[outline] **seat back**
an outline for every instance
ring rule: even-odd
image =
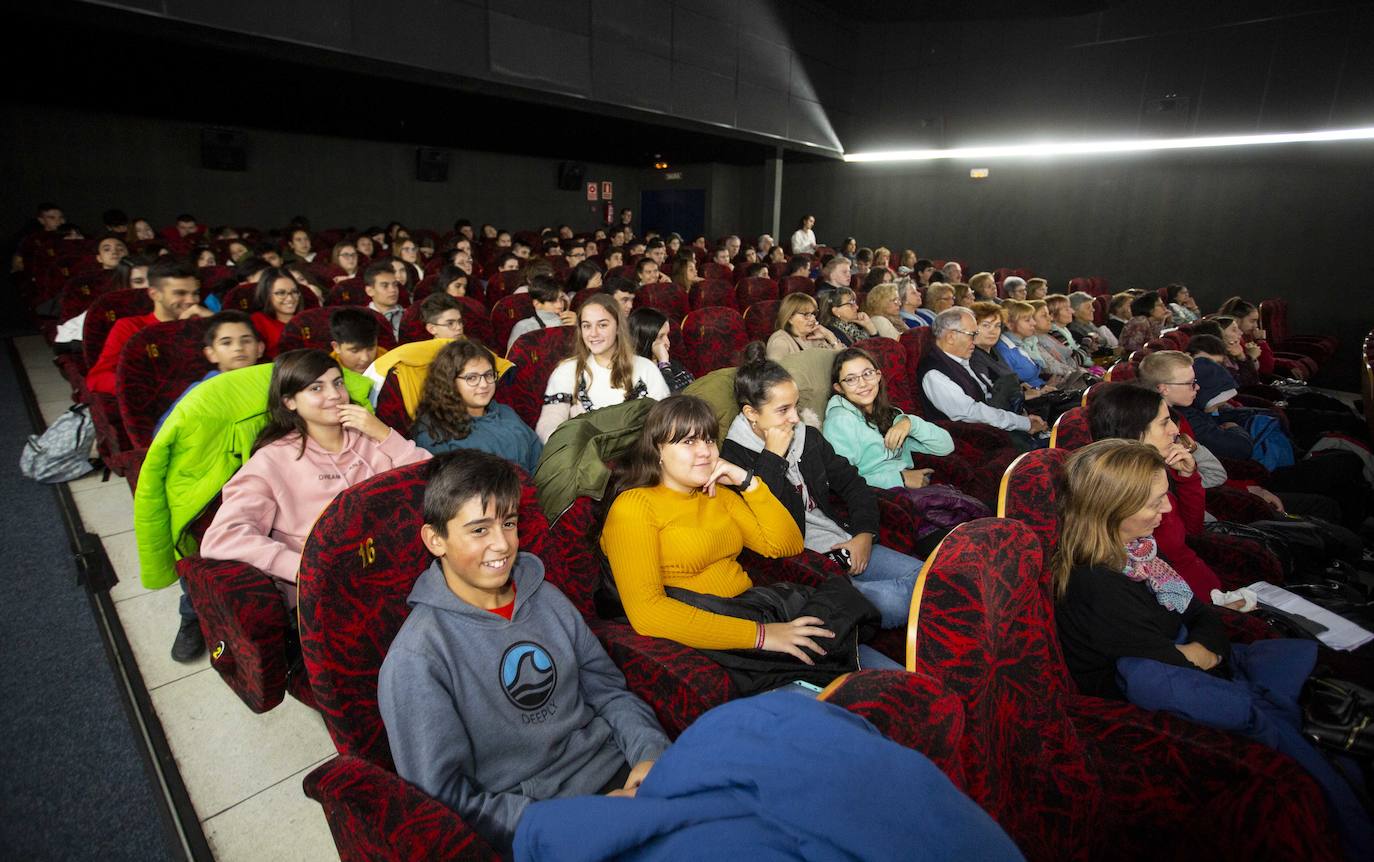
[[[704,264],[702,274],[705,279],[718,279],[729,280],[733,273],[733,267],[716,263],[714,261]]]
[[[366,305],[371,301],[365,291],[364,285],[360,277],[355,277],[336,283],[329,292],[326,299],[326,306],[351,305]]]
[[[1290,335],[1288,321],[1288,304],[1286,300],[1275,298],[1261,300],[1259,307],[1261,318],[1261,326],[1265,329],[1269,342],[1275,345],[1281,345]]]
[[[499,352],[504,352],[511,331],[518,321],[534,314],[533,300],[528,292],[504,296],[491,307],[490,316],[493,340],[497,343],[488,346]]]
[[[775,299],[760,301],[748,306],[744,312],[743,319],[747,336],[750,341],[758,340],[765,341],[769,338],[774,330],[778,310],[782,301]]]
[[[189,319],[155,324],[134,334],[123,348],[117,370],[116,396],[123,425],[131,443],[137,448],[147,448],[152,442],[158,420],[191,384],[201,379],[211,369],[201,350],[208,319],[194,317]]]
[[[1095,326],[1106,326],[1110,297],[1105,295],[1093,296],[1093,321]]]
[[[1050,448],[1073,450],[1088,445],[1092,440],[1084,406],[1076,406],[1058,416],[1051,431]]]
[[[485,298],[488,306],[492,306],[503,297],[513,294],[520,285],[521,272],[518,270],[493,273],[485,285]]]
[[[708,278],[692,286],[689,292],[689,304],[691,309],[695,310],[708,307],[720,307],[735,308],[734,288],[725,280]]]
[[[582,614],[589,617],[597,616],[594,597],[601,578],[601,566],[596,554],[600,528],[596,501],[584,496],[576,498],[569,508],[556,516],[549,540],[549,554],[560,561],[556,571],[551,570],[548,577],[567,597]]]
[[[909,329],[900,335],[899,340],[906,351],[908,365],[914,373],[933,343],[930,326],[921,326]]]
[[[683,353],[682,360],[695,377],[699,378],[719,368],[738,365],[747,340],[743,320],[734,308],[722,307],[703,307],[692,312],[683,320],[682,331]]]
[[[502,355],[504,350],[504,341],[497,345],[488,310],[480,301],[469,296],[457,298],[462,305],[464,336],[471,340],[477,341],[491,349],[498,355]],[[408,341],[427,340],[430,336],[416,306],[411,306],[403,316],[401,338],[403,343]],[[406,328],[406,318],[413,311],[414,315],[409,329]],[[414,337],[407,338],[408,334]]]
[[[97,297],[116,288],[111,272],[103,269],[79,274],[68,278],[62,289],[59,299],[58,321],[64,322],[72,319],[88,309]]]
[[[917,415],[917,400],[914,393],[915,367],[909,362],[906,351],[902,344],[889,338],[879,336],[863,339],[857,342],[853,346],[864,350],[873,356],[887,386],[887,392],[891,403],[904,413]]]
[[[153,311],[152,299],[146,289],[119,289],[100,295],[90,304],[83,328],[82,351],[88,368],[93,366],[98,359],[111,329],[119,318],[147,314]]]
[[[647,285],[641,288],[636,296],[636,306],[652,308],[661,312],[672,322],[680,323],[687,315],[691,309],[687,293],[678,286],[670,282],[662,282]]]
[[[966,731],[961,742],[967,793],[1005,828],[1029,858],[1061,858],[1058,853],[1083,841],[1071,831],[1081,827],[1083,809],[1091,811],[1100,805],[1101,785],[1089,762],[1089,751],[1069,718],[1067,676],[1057,638],[1050,599],[1039,579],[1043,556],[1033,533],[1022,523],[1001,519],[981,519],[955,527],[926,562],[914,591],[908,641],[908,669],[934,677],[963,701]]]
[[[321,714],[339,753],[362,757],[388,769],[394,768],[377,701],[378,672],[390,645],[408,615],[407,598],[416,580],[433,559],[420,539],[424,491],[436,461],[426,461],[397,468],[364,481],[341,492],[321,514],[303,548],[298,582],[301,652]],[[533,487],[524,481],[519,512],[521,549],[543,557],[549,525],[536,503]]]
[[[1104,375],[1103,382],[1119,382],[1128,381],[1136,379],[1136,369],[1134,363],[1127,359],[1122,359],[1108,369]]]
[[[561,360],[571,355],[577,327],[566,326],[541,329],[527,333],[518,338],[507,353],[507,357],[516,366],[497,387],[496,400],[511,407],[529,427],[534,428],[542,409],[544,392],[552,371]]]
[[[741,280],[735,287],[735,308],[746,309],[757,302],[780,299],[779,288],[776,282],[769,278],[752,277]]]
[[[247,313],[253,310],[253,303],[257,288],[257,284],[247,283],[240,283],[225,293],[221,301],[221,307],[225,310],[234,310]]]
[[[1013,519],[1026,525],[1037,537],[1044,556],[1047,577],[1049,562],[1057,550],[1059,530],[1056,505],[1057,497],[1056,483],[1070,454],[1065,448],[1033,450],[1022,454],[1012,461],[1005,470],[999,487],[997,513],[999,517]],[[1044,588],[1050,589],[1047,579]]]
[[[301,348],[318,349],[329,353],[332,341],[330,319],[337,306],[328,306],[306,309],[299,312],[287,323],[278,345],[278,353]],[[389,350],[397,345],[390,325],[381,314],[367,309],[378,321],[378,346]]]
[[[783,297],[792,293],[805,293],[811,296],[815,296],[816,292],[816,286],[814,281],[808,277],[799,275],[785,277],[780,284],[780,292]]]

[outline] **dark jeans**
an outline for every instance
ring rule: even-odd
[[[192,604],[186,585],[184,577],[178,579],[182,592],[179,605],[179,612],[183,622],[188,622],[197,620],[198,616]]]

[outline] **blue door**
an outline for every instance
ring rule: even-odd
[[[662,233],[677,232],[687,244],[697,235],[704,233],[705,219],[705,191],[701,189],[673,189],[641,192],[639,220],[641,231],[656,230]]]

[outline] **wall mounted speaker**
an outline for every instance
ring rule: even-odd
[[[430,148],[418,148],[416,152],[416,179],[425,182],[447,182],[450,154],[445,150]]]
[[[582,163],[572,162],[561,162],[558,169],[558,188],[562,190],[577,191],[583,189],[583,180],[585,172],[585,167]]]
[[[201,164],[203,168],[214,170],[235,171],[247,171],[247,151],[248,143],[246,134],[235,130],[219,128],[204,128],[201,132]]]

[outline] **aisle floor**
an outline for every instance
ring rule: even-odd
[[[100,536],[119,581],[110,594],[214,857],[223,862],[272,859],[333,860],[339,859],[320,805],[305,796],[300,782],[309,771],[334,755],[335,749],[318,714],[288,696],[281,705],[263,715],[254,715],[221,680],[204,657],[186,665],[172,661],[169,652],[178,623],[179,589],[145,590],[139,582],[131,494],[127,482],[115,476],[103,483],[99,471],[69,484],[85,529]],[[45,420],[51,422],[71,406],[70,389],[53,364],[51,349],[39,335],[14,339]]]

